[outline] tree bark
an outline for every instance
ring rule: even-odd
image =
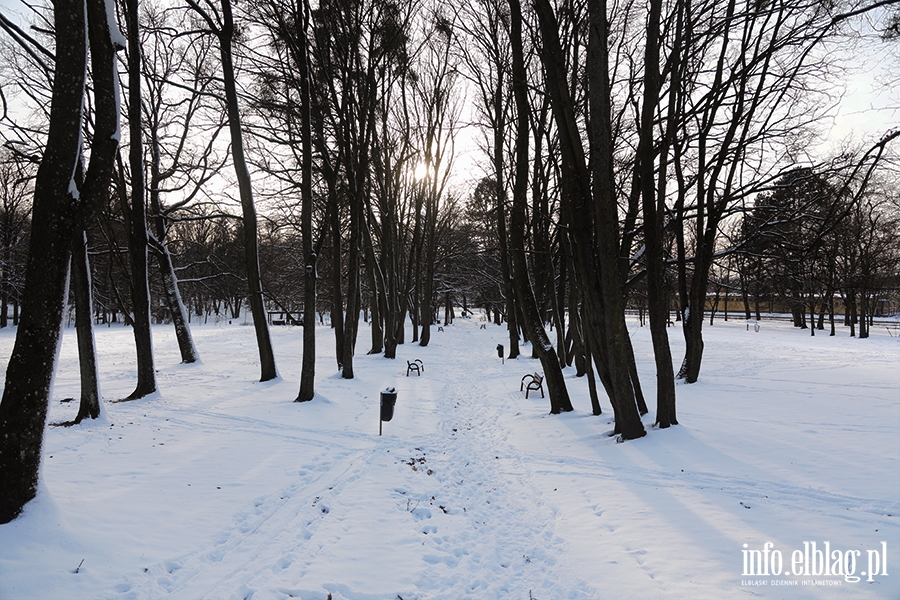
[[[610,127],[610,87],[608,69],[606,2],[602,0],[590,4],[590,32],[588,66],[590,117],[591,170],[589,171],[574,113],[573,102],[563,75],[566,71],[556,20],[548,0],[536,0],[535,7],[539,18],[542,41],[540,52],[559,136],[562,170],[561,215],[571,234],[576,279],[581,287],[585,325],[596,331],[594,348],[595,364],[604,361],[608,377],[604,382],[615,412],[616,424],[615,433],[621,434],[623,440],[637,438],[646,434],[638,410],[627,354],[629,350],[619,269],[618,226],[617,205],[612,194],[615,187],[612,168],[612,133]],[[599,243],[596,248],[592,240],[596,238]]]
[[[425,200],[425,219],[423,231],[424,261],[423,267],[425,271],[422,286],[422,294],[420,308],[421,331],[419,345],[423,347],[427,346],[430,341],[431,326],[434,320],[432,304],[433,300],[434,271],[436,239],[437,199],[430,189]]]
[[[606,347],[607,369],[615,398],[616,416],[616,429],[625,440],[644,436],[646,432],[641,421],[635,393],[635,384],[630,368],[630,341],[625,321],[623,296],[619,271],[618,206],[614,196],[615,180],[613,173],[613,157],[611,119],[611,87],[609,76],[607,0],[589,4],[591,33],[588,48],[589,99],[591,119],[589,134],[591,148],[592,194],[595,213],[594,224],[598,246],[596,254],[599,271],[599,289],[601,301],[600,310],[603,334],[598,341]],[[595,311],[590,309],[589,316]]]
[[[330,228],[331,248],[331,283],[332,287],[331,310],[331,325],[334,330],[337,370],[343,369],[344,355],[344,313],[342,283],[342,245],[339,203],[334,179],[327,178],[329,189],[329,198],[327,216]]]
[[[295,401],[302,402],[312,400],[315,394],[315,359],[316,355],[315,326],[317,271],[316,273],[317,255],[313,246],[312,219],[313,202],[312,181],[312,166],[311,75],[309,60],[309,41],[310,11],[308,1],[302,0],[302,8],[294,3],[295,12],[294,21],[299,30],[300,38],[298,61],[301,105],[300,110],[301,114],[300,131],[302,156],[301,171],[301,234],[302,251],[306,261],[304,273],[303,353],[301,361],[301,375],[299,392]]]
[[[0,518],[0,524],[11,522],[36,494],[44,429],[60,337],[73,231],[80,234],[97,208],[97,200],[106,196],[118,141],[117,82],[115,78],[113,38],[104,2],[88,0],[86,12],[84,1],[58,0],[53,4],[57,55],[68,59],[56,63],[46,144],[35,185],[31,236],[19,326],[6,373],[6,380],[0,407]],[[81,152],[84,95],[87,53],[86,28],[90,39],[96,115],[90,164],[80,191],[73,180]]]
[[[504,108],[503,95],[505,87],[503,70],[498,67],[498,79],[493,99],[494,124],[493,139],[493,166],[496,189],[496,217],[502,287],[505,297],[505,308],[507,319],[509,342],[508,359],[515,359],[520,355],[518,328],[516,314],[515,293],[511,276],[506,217],[506,195],[504,153],[507,120]]]
[[[123,211],[129,211],[128,247],[131,264],[131,295],[137,367],[137,382],[134,391],[123,400],[132,400],[140,398],[157,391],[152,344],[149,282],[148,251],[149,237],[147,228],[142,130],[141,53],[138,8],[138,0],[126,0],[128,30],[129,130],[129,164],[131,172],[131,186],[130,203],[124,195],[122,199]]]
[[[644,93],[642,105],[639,143],[637,151],[644,223],[644,239],[646,247],[647,290],[650,327],[657,373],[657,423],[661,429],[676,424],[674,373],[667,333],[668,312],[668,299],[665,288],[665,264],[662,221],[666,213],[665,200],[665,189],[667,145],[663,144],[660,153],[659,197],[655,185],[654,152],[654,133],[653,129],[660,85],[659,64],[659,34],[662,0],[650,0],[644,63]]]
[[[80,405],[74,424],[80,423],[85,418],[97,419],[100,414],[100,397],[95,346],[92,323],[93,316],[92,303],[92,289],[87,248],[87,235],[83,232],[79,239],[75,238],[73,255],[71,261],[71,274],[75,299],[75,321],[79,361],[80,383]]]
[[[370,305],[371,309],[371,347],[368,354],[381,354],[384,349],[386,308],[387,303],[384,273],[376,255],[371,223],[375,221],[371,209],[367,207],[367,212],[369,216],[369,221],[363,229],[365,240],[364,257],[368,276],[371,295]]]
[[[859,295],[859,339],[865,339],[869,337],[869,325],[868,302],[868,294],[864,289]]]
[[[360,262],[359,258],[360,244],[361,213],[360,200],[353,197],[354,195],[351,190],[350,223],[350,233],[348,243],[348,274],[346,312],[344,323],[343,354],[342,377],[346,379],[354,379],[353,364],[353,359],[359,321],[360,305]]]
[[[156,130],[153,130],[151,144],[151,182],[149,195],[156,238],[155,242],[157,263],[163,282],[163,286],[166,302],[171,314],[182,362],[189,365],[200,359],[188,324],[189,318],[180,294],[177,277],[167,242],[168,225],[166,217],[163,212],[159,189],[161,182],[159,148],[159,143]]]
[[[232,43],[234,27],[231,5],[231,0],[221,0],[223,23],[219,34],[221,59],[223,67],[224,83],[232,144],[231,149],[236,176],[238,180],[242,211],[243,239],[248,282],[249,301],[259,352],[261,373],[260,382],[275,379],[278,375],[267,320],[262,288],[259,261],[257,227],[257,220],[251,178],[244,154],[243,138],[232,53]]]
[[[187,0],[188,4],[207,24],[219,41],[225,97],[231,140],[231,149],[235,172],[238,182],[242,213],[244,257],[247,274],[249,301],[259,351],[261,374],[260,381],[267,381],[278,377],[267,321],[260,273],[257,228],[257,219],[251,178],[244,152],[243,137],[232,50],[234,27],[231,0],[221,0],[222,20],[219,25],[195,0]]]

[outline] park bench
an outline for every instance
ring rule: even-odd
[[[544,397],[543,382],[544,376],[537,373],[527,374],[522,378],[520,385],[520,391],[524,390],[526,394],[526,400],[528,397],[529,391],[540,391],[542,398]]]
[[[419,377],[424,370],[424,365],[420,358],[413,361],[407,361],[408,366],[407,371],[407,378],[411,372],[415,372]]]

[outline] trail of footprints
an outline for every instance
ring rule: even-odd
[[[422,540],[422,565],[415,585],[421,597],[455,599],[468,595],[476,597],[525,597],[534,589],[534,597],[557,597],[565,589],[572,598],[596,596],[596,592],[556,562],[565,542],[554,533],[555,509],[544,505],[530,480],[529,466],[520,463],[497,419],[505,407],[483,402],[483,391],[464,376],[465,359],[446,370],[436,409],[447,415],[436,434],[418,443],[408,438],[380,442],[380,450],[339,448],[313,470],[299,470],[296,482],[273,494],[258,497],[249,508],[234,515],[233,525],[217,534],[206,547],[180,557],[158,562],[115,587],[119,600],[131,600],[167,596],[206,598],[322,597],[322,589],[308,591],[284,587],[285,580],[304,576],[323,547],[336,541],[333,535],[315,535],[331,514],[331,505],[342,492],[354,499],[359,492],[352,486],[371,467],[389,469],[392,461],[404,485],[384,489],[394,500],[395,510],[407,513],[409,526]],[[404,600],[411,600],[418,595],[403,593]]]
[[[425,564],[417,587],[430,598],[457,598],[467,595],[487,597],[526,597],[531,589],[537,595],[559,597],[561,590],[570,590],[578,597],[590,597],[596,593],[582,582],[557,570],[556,558],[565,542],[553,533],[555,510],[543,504],[529,479],[527,468],[515,460],[515,454],[507,442],[507,434],[498,424],[499,414],[492,414],[483,401],[483,393],[464,377],[449,375],[449,383],[441,394],[444,405],[438,407],[447,417],[440,429],[444,434],[415,449],[404,464],[418,476],[410,478],[409,489],[395,489],[401,506],[407,507],[423,538]],[[491,578],[477,577],[480,573],[491,573]]]
[[[279,573],[291,567],[297,555],[304,556],[307,563],[318,549],[306,547],[330,510],[327,494],[338,494],[357,479],[368,462],[361,452],[339,454],[334,461],[319,464],[315,470],[298,470],[298,480],[277,493],[258,497],[247,510],[236,513],[232,526],[217,533],[206,547],[177,558],[165,560],[145,568],[142,573],[116,585],[114,589],[122,600],[137,600],[175,594],[179,597],[249,598],[260,588],[253,582],[258,579],[265,587],[266,573]],[[325,490],[322,496],[309,497],[309,488]]]

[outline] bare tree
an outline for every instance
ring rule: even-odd
[[[313,233],[313,181],[312,104],[312,66],[310,62],[310,47],[311,11],[307,0],[300,0],[264,6],[260,9],[277,44],[283,45],[287,54],[287,63],[281,66],[290,73],[284,73],[284,85],[297,89],[284,91],[288,99],[279,108],[288,131],[288,142],[295,148],[294,160],[299,162],[301,180],[299,184],[301,211],[300,223],[302,252],[305,263],[303,275],[304,290],[303,311],[303,348],[300,387],[296,401],[301,402],[309,401],[314,397],[315,359],[316,272],[319,247],[314,248]],[[296,155],[296,136],[299,136],[299,156]],[[298,103],[293,102],[293,93],[297,93]]]
[[[544,328],[544,321],[539,312],[533,290],[526,262],[524,234],[528,184],[529,132],[529,117],[530,109],[527,92],[527,82],[522,37],[522,12],[518,0],[510,0],[510,37],[512,52],[512,83],[516,108],[516,166],[513,187],[513,205],[510,222],[510,251],[513,268],[513,281],[524,328],[541,362],[548,387],[552,415],[573,410],[559,360]]]
[[[203,0],[203,6],[195,0],[187,0],[188,5],[204,20],[210,30],[218,39],[231,139],[231,150],[234,168],[238,182],[242,211],[243,237],[250,305],[259,350],[261,374],[260,381],[268,381],[278,376],[269,332],[260,274],[257,228],[257,218],[250,172],[245,158],[243,136],[233,54],[235,31],[231,0],[222,0],[219,8],[209,0]]]
[[[169,228],[177,214],[200,196],[205,185],[220,172],[224,162],[216,150],[220,133],[225,125],[224,115],[211,116],[213,104],[217,110],[219,103],[219,89],[207,66],[212,46],[208,37],[194,38],[189,43],[172,28],[171,16],[184,17],[184,11],[165,10],[151,4],[145,4],[142,13],[142,69],[145,90],[142,105],[142,132],[148,152],[148,196],[152,229],[149,240],[162,280],[162,293],[170,313],[183,363],[193,363],[200,358],[192,337],[187,311],[182,300],[175,265],[169,246]],[[166,200],[170,197],[176,197],[175,202]]]
[[[87,235],[83,232],[80,238],[76,237],[73,241],[74,250],[71,261],[71,273],[76,313],[75,320],[80,372],[80,398],[79,409],[73,423],[77,424],[86,418],[96,419],[100,416],[101,404],[95,346],[92,323],[93,317],[92,289],[87,247],[88,243]]]
[[[419,143],[424,174],[423,185],[425,212],[423,228],[424,269],[420,311],[421,327],[420,346],[427,346],[430,341],[431,327],[434,321],[433,300],[436,253],[436,241],[439,204],[446,192],[454,156],[455,130],[460,108],[455,88],[456,68],[452,55],[453,45],[453,24],[446,15],[436,12],[432,17],[433,32],[429,36],[417,62],[418,77],[416,81],[414,109],[419,133]]]
[[[584,327],[591,328],[594,343],[591,348],[596,365],[603,367],[600,376],[614,409],[616,418],[615,432],[627,439],[642,437],[646,433],[640,418],[630,366],[633,358],[625,320],[619,260],[618,216],[613,173],[613,149],[608,44],[608,22],[605,1],[590,4],[590,36],[588,48],[588,66],[590,125],[588,136],[592,152],[589,169],[580,132],[575,118],[574,103],[565,78],[564,60],[555,13],[547,0],[536,0],[535,5],[541,32],[541,59],[544,65],[557,128],[562,159],[562,189],[561,204],[562,218],[569,228],[576,279],[581,290],[581,302],[584,308]]]
[[[0,406],[0,486],[5,491],[0,498],[0,523],[10,522],[36,494],[44,428],[62,321],[62,314],[73,234],[79,236],[108,188],[119,137],[114,47],[121,37],[111,30],[106,3],[95,0],[85,2],[61,0],[55,3],[56,55],[67,59],[56,63],[47,142],[35,185],[33,227],[22,307],[23,313],[6,376],[6,382]],[[90,162],[81,187],[73,180],[81,155],[81,133],[88,46],[90,46],[95,100],[95,123]]]
[[[510,118],[510,107],[512,102],[511,83],[511,57],[509,39],[510,16],[508,3],[495,0],[483,0],[477,3],[464,5],[461,27],[467,36],[458,40],[461,55],[475,89],[478,109],[485,119],[490,139],[491,178],[494,184],[494,197],[495,225],[500,259],[501,277],[509,335],[509,359],[519,357],[519,327],[508,251],[507,218],[506,147]]]
[[[640,131],[636,162],[639,170],[635,177],[639,180],[643,209],[643,222],[649,315],[651,334],[657,371],[657,423],[662,429],[676,424],[674,373],[667,332],[669,313],[668,299],[665,287],[665,258],[663,244],[663,220],[666,213],[665,196],[668,150],[667,135],[659,153],[660,163],[658,185],[655,176],[655,154],[654,127],[661,86],[659,69],[660,59],[660,35],[662,0],[650,0],[647,22],[644,62],[644,86],[640,122]],[[665,124],[670,130],[674,125],[674,105]]]
[[[822,94],[831,66],[820,51],[845,22],[878,6],[880,2],[843,5],[814,2],[772,2],[763,4],[733,0],[726,3],[692,4],[684,7],[682,54],[692,59],[684,62],[673,100],[678,103],[682,115],[671,157],[677,185],[673,219],[678,247],[679,292],[686,348],[678,376],[690,384],[698,379],[703,352],[702,327],[710,269],[715,259],[723,223],[752,195],[767,188],[785,169],[794,167],[795,159],[808,139],[809,127],[828,110],[829,102]]]
[[[149,245],[149,233],[147,228],[142,125],[142,54],[138,8],[138,0],[126,0],[126,12],[128,47],[128,85],[129,163],[131,179],[130,194],[126,191],[124,166],[119,161],[119,183],[120,197],[128,231],[128,248],[131,261],[131,301],[133,313],[132,323],[137,357],[137,381],[135,389],[125,400],[133,400],[143,397],[157,390],[152,345],[148,257]]]

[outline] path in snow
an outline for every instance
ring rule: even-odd
[[[319,453],[312,468],[298,469],[295,481],[284,488],[262,494],[250,506],[232,516],[232,523],[195,551],[150,565],[145,572],[131,575],[115,586],[122,599],[158,598],[271,598],[336,599],[429,598],[539,598],[556,597],[596,598],[596,591],[558,563],[566,542],[553,533],[557,510],[545,504],[532,479],[531,468],[510,442],[501,418],[509,405],[492,397],[489,382],[502,371],[465,348],[453,348],[441,363],[427,364],[423,376],[397,377],[398,417],[404,410],[417,413],[416,423],[431,424],[422,432],[397,430],[399,418],[384,424],[385,435],[320,431],[312,423],[305,428],[222,414],[212,402],[168,418],[171,424],[225,437],[239,431],[283,439],[287,443],[312,446]],[[523,402],[518,392],[503,400]],[[488,372],[473,379],[473,370]]]

